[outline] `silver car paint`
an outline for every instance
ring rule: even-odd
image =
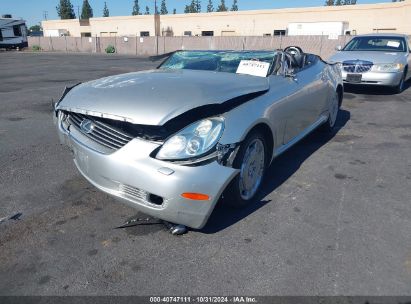
[[[295,79],[278,75],[269,76],[270,84],[270,91],[265,94],[254,99],[224,114],[226,122],[225,131],[220,141],[223,145],[242,141],[253,127],[259,124],[265,124],[270,127],[273,135],[274,150],[279,149],[301,135],[307,129],[318,119],[324,115],[327,115],[329,99],[338,86],[342,84],[341,72],[336,65],[328,65],[320,61],[316,66],[304,71],[298,72]],[[301,77],[311,77],[312,81],[308,84],[304,83]]]
[[[68,93],[59,105],[60,109],[80,112],[90,112],[110,118],[128,121],[132,123],[146,125],[161,125],[173,118],[191,109],[204,105],[224,102],[235,97],[255,92],[267,90],[269,86],[267,78],[208,71],[182,70],[152,70],[108,77],[82,84]]]
[[[349,60],[365,60],[373,62],[375,64],[399,63],[405,66],[411,67],[410,44],[408,45],[406,52],[391,52],[369,51],[339,51],[328,59],[331,62],[338,62],[340,63]],[[404,72],[402,71],[395,73],[391,72],[389,73],[368,71],[370,72],[363,73],[363,82],[377,82],[375,83],[366,83],[372,85],[394,86],[398,85]],[[394,34],[369,34],[365,35],[355,36],[358,37],[377,36],[382,37],[391,36],[404,38],[405,40],[409,44],[408,37],[406,35]],[[342,70],[343,81],[346,79],[347,73]],[[411,79],[411,74],[409,71],[406,76],[406,80]]]
[[[174,75],[181,80],[168,82],[178,87],[179,91],[160,83],[150,83],[160,89],[161,94],[155,90],[143,90],[144,94],[140,93],[138,84],[119,88],[96,89],[92,87],[104,83],[108,80],[97,81],[81,85],[73,89],[58,105],[57,110],[66,109],[84,111],[90,113],[105,113],[120,120],[128,119],[136,123],[147,123],[158,124],[178,115],[182,103],[185,110],[209,103],[222,102],[229,98],[270,87],[268,92],[221,115],[225,120],[225,128],[220,144],[240,143],[252,128],[259,124],[265,124],[271,131],[274,144],[273,157],[277,156],[306,135],[316,127],[327,120],[330,98],[342,84],[341,73],[335,65],[329,65],[319,60],[314,65],[297,73],[292,77],[281,75],[274,75],[264,78],[224,73],[197,71],[182,71],[134,73],[116,77],[116,84],[121,79],[135,79],[137,75],[151,79],[152,75],[173,79]],[[238,173],[237,169],[223,166],[214,161],[204,165],[192,167],[183,166],[155,159],[148,155],[161,144],[146,141],[138,138],[134,139],[122,148],[108,155],[98,152],[88,140],[75,128],[65,128],[60,116],[57,122],[61,141],[69,146],[74,153],[75,164],[81,173],[95,186],[125,203],[150,215],[172,222],[195,228],[202,228],[206,223],[224,189]],[[140,199],[130,196],[122,190],[125,186],[143,190],[162,197],[166,200],[162,206],[154,206]],[[207,193],[211,197],[209,201],[191,201],[180,196],[185,192]],[[182,91],[188,86],[195,97],[190,96],[190,102],[179,103],[185,95]],[[162,173],[164,168],[173,173],[169,175]],[[207,85],[200,88],[201,81],[206,81]],[[201,94],[195,93],[195,88],[201,90]]]

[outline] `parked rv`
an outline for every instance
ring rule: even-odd
[[[25,20],[19,19],[13,19],[11,15],[3,15],[0,19],[0,48],[11,49],[28,47],[27,33],[27,29]]]

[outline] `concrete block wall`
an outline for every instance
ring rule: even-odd
[[[277,49],[292,45],[301,47],[305,52],[317,54],[326,59],[332,55],[335,51],[336,46],[343,45],[349,41],[350,36],[340,36],[337,40],[331,39],[327,36],[277,36],[273,37],[80,37],[29,37],[29,47],[36,45],[40,46],[42,51],[65,52],[100,53],[105,53],[105,49],[110,45],[114,46],[117,54],[125,55],[146,56],[159,55],[177,50],[215,50],[219,49],[226,50],[248,50]]]

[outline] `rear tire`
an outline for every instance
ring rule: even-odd
[[[268,157],[270,155],[267,150],[267,141],[262,133],[258,131],[252,131],[246,138],[240,148],[234,163],[234,167],[240,169],[240,173],[234,178],[228,187],[224,195],[224,200],[227,205],[233,208],[243,208],[253,202],[260,190],[261,186],[269,161]]]
[[[340,94],[337,90],[332,97],[329,106],[329,113],[328,120],[323,124],[321,128],[322,130],[327,132],[331,132],[334,130],[335,126],[337,120],[340,107]]]

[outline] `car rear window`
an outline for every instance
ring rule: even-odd
[[[400,37],[395,37],[385,36],[381,37],[377,36],[367,36],[363,37],[356,37],[349,42],[342,51],[372,51],[395,52],[405,52],[407,48],[405,39]]]

